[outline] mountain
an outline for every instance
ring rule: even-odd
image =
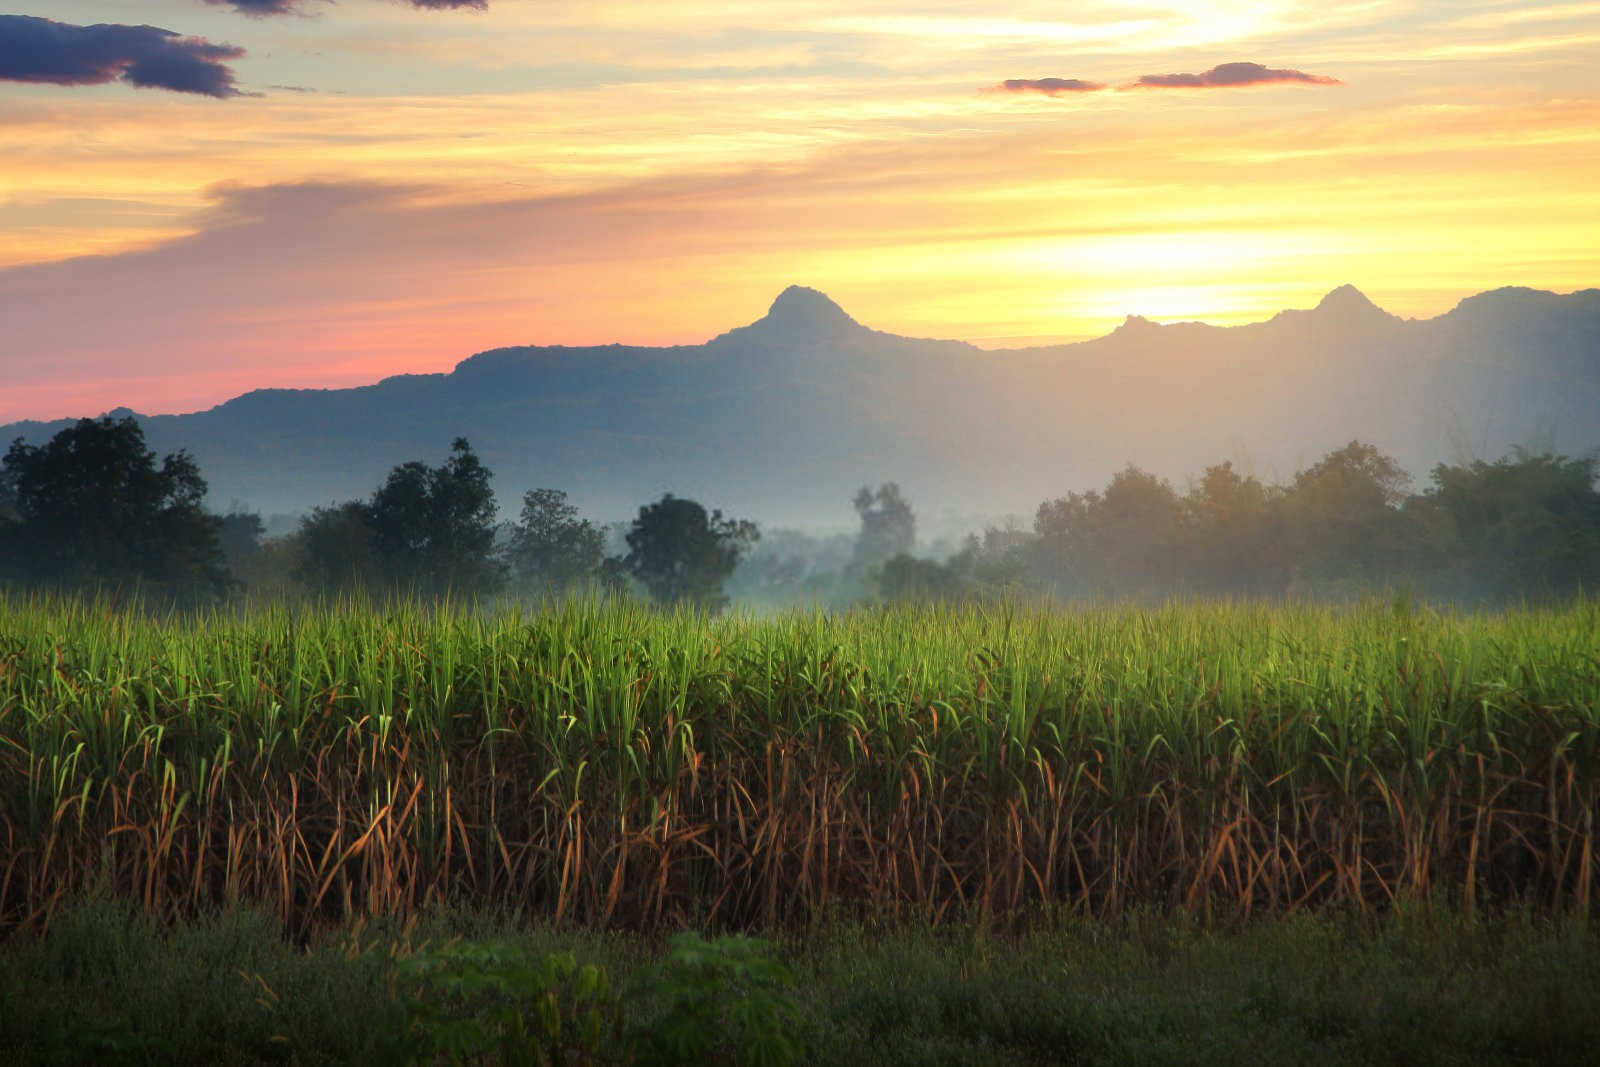
[[[471,355],[447,374],[403,375],[349,390],[255,390],[202,413],[139,417],[158,454],[187,447],[211,484],[213,507],[239,502],[271,514],[369,494],[393,466],[410,459],[439,463],[455,436],[467,436],[493,471],[503,509],[513,514],[522,491],[543,486],[566,489],[589,514],[620,519],[667,490],[773,524],[848,525],[850,496],[859,485],[897,479],[921,512],[1030,513],[1046,498],[1098,486],[1129,462],[1178,482],[1222,460],[1278,481],[1356,437],[1392,454],[1422,483],[1435,462],[1497,457],[1517,445],[1579,454],[1600,447],[1600,289],[1565,294],[1510,288],[1477,294],[1435,319],[1392,317],[1348,284],[1331,291],[1314,309],[1284,311],[1265,322],[1226,328],[1197,323],[1158,324],[1134,315],[1106,337],[1075,344],[987,351],[962,342],[914,339],[871,330],[816,289],[789,287],[760,319],[694,346],[512,347]],[[46,440],[63,422],[0,426],[4,439]]]

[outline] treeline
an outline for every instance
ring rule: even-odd
[[[317,508],[287,537],[265,539],[261,516],[247,512],[213,515],[201,506],[207,487],[192,459],[181,451],[156,462],[135,419],[83,419],[39,447],[15,441],[0,464],[0,580],[17,587],[136,596],[150,603],[214,604],[238,593],[396,596],[479,601],[506,594],[562,596],[583,588],[617,591],[634,586],[664,604],[687,603],[717,611],[728,603],[722,584],[760,534],[754,524],[669,494],[642,508],[625,534],[626,551],[606,556],[604,531],[580,516],[561,490],[537,489],[525,493],[518,522],[499,525],[491,474],[462,437],[455,440],[446,461],[434,468],[416,460],[396,467],[370,497]]]
[[[633,590],[660,602],[719,610],[731,600],[776,606],[1033,595],[1062,599],[1196,596],[1345,597],[1402,585],[1429,599],[1474,602],[1570,597],[1600,588],[1600,510],[1596,458],[1520,452],[1496,461],[1434,467],[1428,488],[1413,493],[1411,476],[1371,445],[1353,441],[1282,484],[1267,484],[1224,463],[1209,467],[1185,492],[1134,466],[1119,472],[1104,489],[1073,493],[1040,504],[1031,528],[990,528],[952,552],[918,554],[915,511],[894,482],[860,490],[852,501],[860,524],[856,534],[819,538],[788,530],[762,536],[755,524],[668,494],[609,531],[583,516],[560,489],[540,488],[525,493],[515,522],[500,522],[490,472],[461,437],[437,468],[416,460],[396,467],[369,497],[317,508],[286,536],[268,539],[258,514],[214,515],[201,506],[207,488],[194,462],[182,451],[156,462],[133,418],[82,420],[41,447],[15,442],[0,463],[0,581],[19,587],[126,592],[161,601],[218,602],[245,590],[275,596],[348,594],[483,600]]]
[[[1600,493],[1596,492],[1596,459],[1520,452],[1493,462],[1435,466],[1427,489],[1411,493],[1409,474],[1371,445],[1353,441],[1281,485],[1266,484],[1226,463],[1209,467],[1187,492],[1131,465],[1103,488],[1042,502],[1030,530],[991,528],[942,562],[902,555],[885,562],[876,579],[885,598],[969,598],[1004,588],[1029,589],[1062,598],[1201,596],[1343,597],[1403,586],[1429,599],[1470,603],[1570,597],[1600,589]]]

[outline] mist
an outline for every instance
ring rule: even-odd
[[[1160,325],[1135,317],[1098,342],[1004,352],[875,332],[816,290],[790,286],[761,318],[694,347],[503,348],[464,359],[451,374],[399,376],[360,389],[255,391],[199,414],[14,424],[0,503],[0,575],[13,586],[136,587],[200,601],[252,596],[406,595],[490,604],[602,592],[720,611],[1021,597],[1066,601],[1181,597],[1348,598],[1399,587],[1433,600],[1472,603],[1575,596],[1600,582],[1600,520],[1594,488],[1600,433],[1600,290],[1563,295],[1507,289],[1476,295],[1437,320],[1399,320],[1344,285],[1307,311],[1287,311],[1254,326]],[[133,485],[166,486],[133,502],[104,474],[107,463]],[[101,468],[72,469],[85,449],[101,456]]]
[[[711,612],[840,609],[908,602],[1155,602],[1176,597],[1345,600],[1394,592],[1436,603],[1504,605],[1579,597],[1600,587],[1600,459],[1518,449],[1496,460],[1434,465],[1424,483],[1374,446],[1354,439],[1280,481],[1264,481],[1221,460],[1177,485],[1130,464],[1100,486],[1077,488],[1040,501],[1029,524],[1014,517],[964,530],[922,528],[916,502],[894,481],[863,485],[810,529],[769,525],[671,491],[640,504],[632,518],[591,518],[562,488],[532,487],[510,501],[498,497],[495,477],[464,436],[455,438],[442,464],[416,459],[396,466],[370,494],[271,519],[237,505],[224,515],[206,510],[204,474],[185,453],[168,454],[158,466],[135,419],[82,420],[39,447],[16,441],[0,465],[0,583],[15,588],[135,596],[186,604],[341,597],[449,601],[478,607],[537,606],[571,596],[625,597]]]
[[[156,452],[188,451],[205,473],[212,497],[267,514],[294,514],[368,493],[397,465],[444,452],[458,435],[470,438],[504,502],[535,486],[559,487],[595,521],[630,520],[637,506],[669,492],[756,519],[766,528],[847,531],[856,521],[848,503],[858,487],[893,480],[916,502],[925,540],[959,539],[1011,514],[1027,526],[1043,500],[1103,487],[1130,464],[1182,488],[1220,461],[1266,484],[1283,484],[1353,439],[1372,444],[1424,484],[1434,464],[1494,461],[1518,448],[1580,457],[1600,445],[1600,290],[1565,294],[1503,289],[1474,296],[1435,320],[1391,316],[1346,285],[1316,306],[1248,326],[1162,325],[1134,317],[1107,337],[1077,344],[1002,351],[883,333],[857,321],[819,290],[784,289],[762,317],[695,346],[502,347],[463,359],[449,374],[401,375],[355,389],[254,390],[202,413],[136,417]],[[37,445],[71,424],[63,421],[0,426],[0,434]]]

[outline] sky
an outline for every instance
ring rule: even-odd
[[[1133,313],[1159,321],[1256,322],[1351,282],[1393,314],[1433,317],[1480,290],[1517,284],[1566,292],[1600,283],[1600,2],[1059,0],[718,0],[17,0],[0,14],[0,421],[86,416],[123,405],[148,414],[201,410],[254,387],[344,387],[399,373],[445,371],[472,352],[513,344],[694,344],[759,317],[787,284],[816,286],[872,328],[1000,348],[1099,337]]]

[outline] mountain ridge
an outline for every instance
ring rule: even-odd
[[[1600,445],[1600,288],[1562,294],[1509,286],[1476,294],[1433,319],[1402,319],[1381,309],[1352,285],[1340,285],[1309,309],[1292,309],[1250,324],[1158,323],[1134,314],[1104,337],[1056,345],[984,350],[966,342],[904,337],[863,326],[821,290],[790,285],[757,320],[692,346],[510,346],[473,353],[448,371],[393,376],[349,389],[254,389],[201,412],[138,417],[158,453],[187,447],[212,485],[214,507],[234,500],[267,511],[290,511],[370,492],[392,466],[411,459],[438,460],[454,436],[466,435],[496,473],[502,509],[535,485],[564,488],[593,512],[615,517],[668,490],[763,519],[849,521],[848,497],[861,484],[897,479],[918,499],[996,513],[1031,510],[1048,497],[1098,485],[1128,462],[1178,481],[1227,458],[1273,478],[1357,436],[1394,455],[1418,477],[1470,441],[1492,459],[1512,445],[1544,444],[1575,455]],[[12,423],[0,432],[38,442],[72,420]]]

